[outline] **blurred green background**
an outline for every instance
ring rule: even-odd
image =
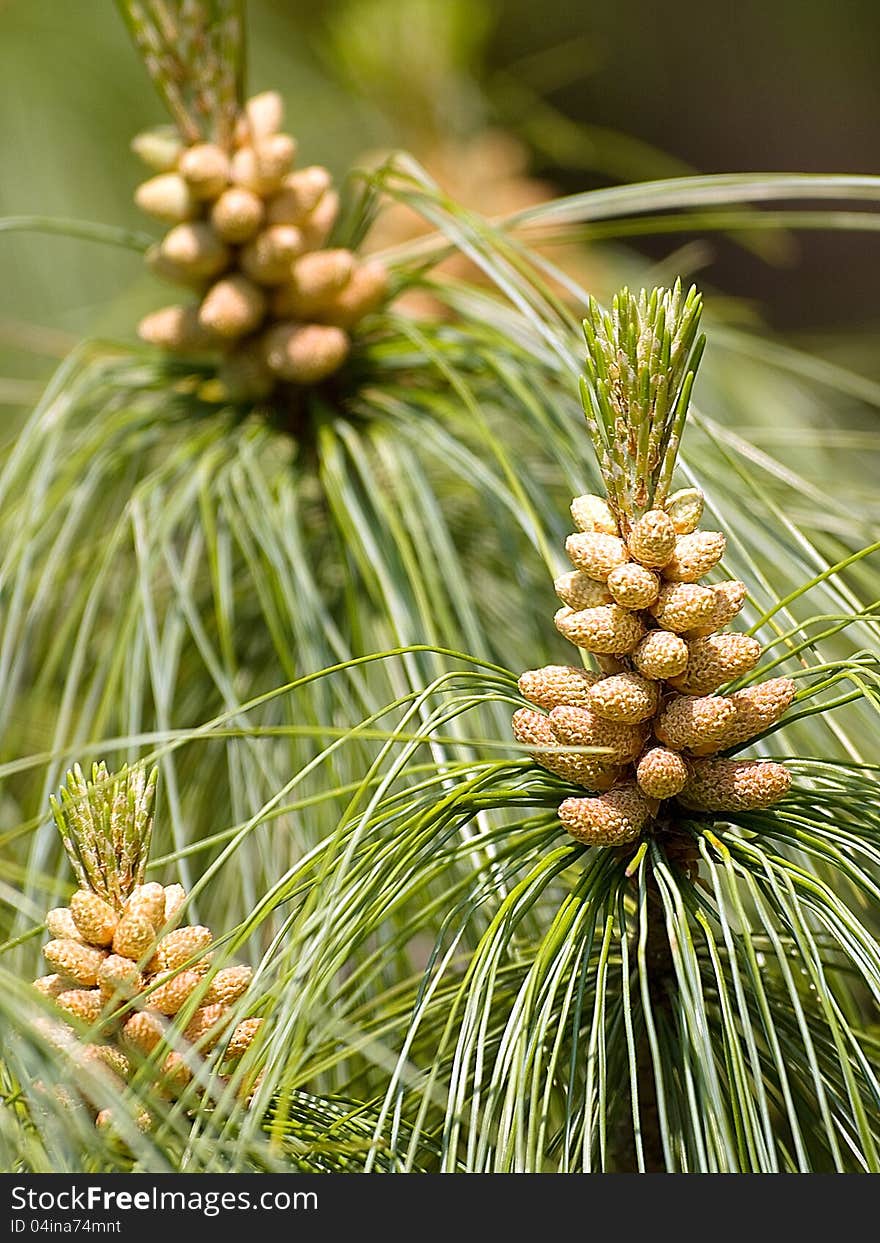
[[[880,87],[876,66],[880,13],[876,0],[791,0],[658,4],[643,0],[617,0],[616,4],[482,0],[250,0],[250,86],[278,86],[287,98],[289,126],[299,138],[303,163],[320,159],[340,175],[365,152],[405,144],[430,163],[439,142],[465,142],[488,126],[504,128],[524,141],[530,173],[563,192],[688,170],[876,171]],[[131,191],[143,172],[127,147],[134,131],[165,118],[111,0],[0,0],[0,214],[41,213],[150,229],[131,204]],[[160,303],[163,294],[132,252],[60,237],[7,232],[0,240],[0,410],[26,404],[57,357],[82,334],[130,337],[137,314]],[[770,263],[713,234],[685,251],[688,270],[708,286],[736,296],[777,330],[870,371],[877,370],[872,340],[880,266],[880,235],[805,232],[786,239]],[[669,237],[639,243],[644,253],[658,259],[676,252],[687,238]],[[477,206],[495,210],[491,186],[468,185]]]

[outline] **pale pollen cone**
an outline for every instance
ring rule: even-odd
[[[719,532],[697,532],[677,537],[675,541],[675,549],[671,557],[662,568],[663,576],[671,581],[695,582],[709,572],[723,557],[726,544],[725,536]]]
[[[682,673],[686,668],[688,661],[688,648],[686,642],[679,636],[664,630],[653,630],[648,632],[635,649],[632,657],[634,665],[648,679],[666,679]]]
[[[571,517],[578,531],[585,532],[599,532],[619,537],[618,524],[606,500],[593,494],[586,494],[573,499],[570,508]]]
[[[598,715],[608,720],[630,724],[638,724],[654,716],[659,703],[659,684],[634,672],[627,671],[608,676],[597,681],[587,694],[587,705]]]
[[[629,557],[625,543],[618,537],[594,531],[574,533],[566,539],[565,550],[574,567],[599,582],[606,582],[611,571],[618,566],[627,564]]]
[[[665,511],[672,520],[675,531],[677,535],[689,534],[697,529],[701,520],[704,506],[704,500],[702,492],[695,488],[686,488],[678,491],[669,497],[664,507]]]
[[[341,329],[327,325],[308,324],[303,326],[283,323],[268,331],[265,343],[265,354],[267,365],[279,378],[301,384],[315,384],[325,379],[339,368],[347,357],[350,347],[349,338]]]
[[[613,602],[613,597],[605,584],[597,582],[579,570],[573,570],[555,578],[554,589],[558,597],[575,612]]]

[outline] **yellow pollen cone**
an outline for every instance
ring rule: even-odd
[[[761,653],[761,644],[755,639],[747,635],[724,633],[687,641],[688,660],[685,672],[671,680],[676,689],[688,694],[704,695],[716,690],[725,683],[748,672],[757,664]]]
[[[704,696],[682,695],[674,697],[666,703],[655,724],[655,734],[662,743],[676,751],[713,742],[735,716],[735,709],[729,698],[718,696]]]
[[[633,662],[639,672],[649,679],[666,679],[681,674],[686,668],[688,661],[688,648],[686,642],[679,636],[664,630],[654,630],[648,632],[635,649],[632,656]]]
[[[647,567],[658,568],[666,565],[675,550],[676,544],[676,535],[672,519],[662,510],[656,509],[647,512],[634,524],[628,539],[629,551],[634,559]]]
[[[667,583],[660,591],[658,599],[650,610],[663,628],[678,633],[685,633],[697,627],[707,625],[716,613],[716,596],[711,588],[701,586],[695,583]]]
[[[661,800],[673,797],[679,793],[687,782],[688,774],[687,764],[679,753],[662,746],[653,746],[640,757],[636,769],[637,782],[640,789],[647,797]]]
[[[540,669],[523,672],[518,682],[520,693],[533,704],[548,711],[554,707],[565,704],[582,707],[588,706],[588,696],[590,689],[601,676],[576,666],[549,665]]]
[[[178,163],[178,171],[190,188],[194,196],[199,199],[214,199],[226,188],[230,174],[230,161],[225,152],[217,145],[210,143],[200,143],[187,148],[181,153]]]
[[[672,520],[675,531],[677,535],[689,534],[696,530],[700,523],[703,514],[704,500],[702,492],[695,488],[686,488],[678,491],[670,496],[664,506],[665,511]]]
[[[599,532],[614,536],[619,536],[618,524],[606,500],[593,494],[587,494],[575,498],[571,503],[570,510],[572,519],[578,531],[585,532]]]
[[[218,236],[225,242],[232,244],[241,244],[250,240],[259,231],[265,216],[264,203],[258,195],[242,187],[230,187],[223,192],[212,206],[210,216],[211,224]]]
[[[269,224],[288,224],[299,225],[309,214],[315,210],[323,196],[331,188],[332,180],[327,169],[320,166],[311,166],[289,174],[283,179],[280,190],[269,200],[267,207],[267,219]]]
[[[349,353],[350,343],[348,336],[340,329],[329,325],[316,325],[279,324],[267,333],[265,343],[265,357],[269,369],[280,378],[299,384],[315,384],[325,379],[340,367]]]
[[[595,654],[614,655],[624,655],[636,648],[644,634],[644,628],[637,615],[615,604],[611,604],[578,611],[574,611],[567,607],[557,611],[554,618],[557,629],[575,645]]]
[[[50,941],[43,947],[43,955],[47,962],[59,973],[85,987],[95,987],[100,967],[107,955],[105,950],[86,945],[74,940],[59,939]]]
[[[656,713],[659,702],[659,684],[634,672],[621,672],[601,679],[594,684],[587,695],[588,706],[598,715],[610,721],[634,724],[646,721]]]
[[[637,840],[651,816],[651,806],[634,784],[624,784],[596,797],[568,798],[559,807],[559,818],[565,828],[573,837],[587,845],[606,846],[618,846]]]
[[[709,572],[723,558],[726,542],[724,535],[719,532],[698,532],[676,537],[674,553],[662,568],[663,576],[670,581],[695,582]]]
[[[755,810],[772,806],[788,792],[791,782],[790,772],[781,764],[769,761],[740,761],[724,759],[699,759],[693,761],[689,778],[678,799],[690,809],[721,812]]]
[[[605,583],[613,569],[628,562],[629,557],[625,543],[618,537],[593,531],[573,534],[566,539],[565,548],[566,553],[575,568],[594,580]]]
[[[615,602],[630,609],[644,609],[656,602],[660,589],[659,578],[654,572],[635,562],[628,562],[612,569],[607,578],[607,587]]]
[[[613,602],[613,597],[605,584],[595,581],[580,571],[574,570],[555,578],[554,589],[558,597],[575,612]]]
[[[549,718],[552,732],[557,741],[567,746],[589,746],[607,748],[610,756],[601,760],[606,765],[611,762],[622,763],[633,760],[640,752],[644,739],[644,731],[633,725],[608,720],[589,708],[559,706],[550,711]]]

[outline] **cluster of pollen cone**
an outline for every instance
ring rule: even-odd
[[[558,631],[576,646],[596,657],[601,673],[574,666],[549,666],[522,674],[519,691],[535,708],[518,710],[512,721],[516,740],[535,748],[534,759],[548,770],[595,793],[563,800],[558,815],[570,834],[588,844],[611,846],[635,841],[659,815],[663,801],[673,799],[692,812],[717,813],[765,808],[789,790],[790,773],[776,762],[725,758],[720,754],[760,734],[780,718],[794,698],[795,685],[789,678],[774,678],[727,695],[718,689],[754,669],[762,649],[753,637],[724,630],[742,608],[747,589],[741,581],[700,582],[720,563],[726,545],[723,533],[698,530],[704,502],[697,488],[673,494],[663,508],[650,509],[623,532],[606,500],[592,494],[575,499],[570,510],[578,531],[567,538],[566,552],[575,569],[556,580],[555,588],[564,605],[554,617]],[[602,748],[600,752],[552,751],[553,747]]]
[[[77,1064],[91,1066],[121,1092],[125,1081],[149,1058],[153,1091],[166,1098],[177,1096],[196,1075],[205,1056],[222,1043],[221,1061],[231,1068],[243,1057],[261,1025],[258,1017],[236,1021],[241,999],[251,985],[252,968],[240,964],[212,971],[212,932],[205,926],[179,924],[187,893],[180,884],[128,883],[118,873],[101,893],[83,885],[73,895],[68,906],[50,910],[45,921],[51,938],[41,952],[52,972],[35,979],[35,989],[53,1000],[59,1016],[45,1023],[47,1038],[69,1051]],[[113,1123],[112,1115],[106,1108],[95,1117],[99,1127]],[[144,1111],[137,1122],[146,1129],[152,1120]]]
[[[104,1064],[112,1074],[127,1080],[133,1069],[132,1055],[149,1056],[163,1042],[176,1045],[158,1062],[156,1087],[170,1095],[187,1085],[193,1074],[193,1060],[226,1039],[225,1058],[232,1063],[243,1055],[256,1033],[260,1020],[251,1018],[230,1027],[231,1007],[248,988],[252,972],[248,966],[226,967],[209,978],[212,933],[204,926],[173,926],[186,896],[181,886],[149,883],[136,887],[120,911],[92,891],[77,890],[68,906],[50,910],[46,922],[52,938],[42,952],[53,973],[36,979],[35,988],[54,999],[60,1010],[98,1035],[98,1041],[85,1045],[86,1056]],[[198,1004],[180,1033],[171,1037],[172,1021],[196,993]],[[108,1119],[98,1115],[99,1125]]]
[[[319,165],[295,169],[296,141],[282,130],[282,104],[276,92],[266,92],[249,99],[238,121],[233,150],[206,141],[186,146],[168,130],[149,131],[135,138],[132,148],[156,174],[139,187],[134,198],[141,209],[171,226],[162,240],[148,252],[147,261],[158,276],[194,291],[198,300],[162,308],[142,319],[138,334],[149,343],[177,352],[221,351],[224,357],[219,376],[222,395],[266,397],[279,382],[306,387],[325,380],[341,366],[349,354],[351,328],[386,299],[388,282],[385,267],[377,260],[359,261],[350,249],[325,247],[339,212],[339,199],[327,170]]]

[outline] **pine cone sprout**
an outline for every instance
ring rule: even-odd
[[[221,1062],[231,1066],[243,1057],[259,1028],[260,1019],[246,1017],[236,1024],[237,1005],[251,983],[252,969],[238,965],[212,971],[212,932],[205,926],[177,925],[187,896],[179,884],[164,886],[144,879],[150,844],[157,773],[134,767],[111,776],[102,762],[87,779],[78,766],[69,774],[58,799],[51,799],[54,816],[79,886],[67,906],[48,911],[46,922],[51,938],[42,951],[52,973],[35,980],[35,989],[54,1000],[61,1021],[52,1024],[51,1035],[58,1047],[75,1048],[74,1064],[85,1058],[102,1064],[117,1090],[136,1072],[147,1077],[160,1097],[177,1096],[199,1071],[207,1054],[218,1047]],[[105,1109],[95,1117],[99,1127],[113,1122]],[[149,1117],[142,1113],[138,1125],[149,1126]]]
[[[693,288],[684,297],[679,283],[671,290],[642,291],[638,298],[622,289],[607,315],[593,302],[586,322],[587,360],[582,393],[587,422],[607,495],[575,497],[570,510],[577,530],[565,543],[574,571],[559,578],[555,587],[563,603],[554,620],[560,633],[596,659],[600,673],[559,665],[526,672],[519,680],[519,691],[535,707],[519,709],[512,720],[516,741],[543,748],[532,755],[546,769],[593,792],[563,800],[558,817],[571,835],[588,845],[623,846],[695,812],[722,818],[725,812],[766,808],[789,791],[790,772],[777,762],[725,758],[722,752],[751,740],[779,720],[794,698],[795,684],[783,676],[725,695],[720,688],[754,669],[761,655],[760,643],[749,636],[725,631],[744,603],[747,586],[736,580],[704,582],[722,560],[726,540],[722,532],[699,530],[704,499],[696,487],[671,492],[673,472],[704,339],[698,335],[702,298]],[[553,744],[588,750],[556,752]]]
[[[137,189],[135,201],[144,212],[169,225],[167,234],[147,254],[147,263],[157,275],[195,293],[195,301],[165,307],[144,317],[138,331],[143,341],[174,353],[219,353],[223,359],[214,385],[205,393],[218,399],[267,398],[280,384],[300,388],[319,384],[343,366],[351,347],[351,333],[360,320],[383,303],[388,296],[388,273],[377,259],[360,260],[350,249],[326,246],[339,212],[339,198],[327,169],[317,165],[294,169],[296,141],[282,130],[282,102],[277,92],[267,91],[249,99],[233,121],[207,142],[194,126],[179,122],[180,135],[164,128],[139,134],[132,148],[154,174]]]

